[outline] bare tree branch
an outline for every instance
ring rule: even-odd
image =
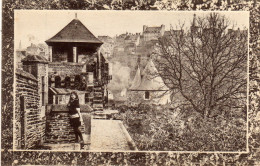
[[[159,44],[153,56],[158,71],[158,75],[162,77],[166,84],[177,96],[181,96],[186,104],[188,103],[193,109],[207,117],[211,111],[232,102],[235,98],[237,102],[243,102],[246,98],[245,91],[246,93],[247,59],[248,52],[247,48],[248,38],[246,30],[234,30],[234,26],[231,26],[230,21],[223,16],[217,13],[212,13],[204,17],[200,17],[196,19],[196,25],[192,25],[191,30],[184,30],[184,24],[179,24],[179,30],[174,30],[171,25],[170,35],[162,38],[159,40]]]

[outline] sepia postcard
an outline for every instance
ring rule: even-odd
[[[3,0],[1,11],[2,16],[1,83],[1,165],[75,165],[125,165],[136,166],[151,165],[206,166],[210,165],[219,166],[260,166],[260,48],[260,2],[255,0],[103,0]]]
[[[2,5],[2,49],[1,148],[1,165],[170,165],[190,165],[194,166],[215,165],[259,165],[260,114],[259,99],[259,43],[259,2],[255,0],[181,0],[114,0],[110,1],[98,0],[63,1],[51,0],[42,1],[22,0],[3,0]]]
[[[202,12],[194,11],[190,12],[186,11],[179,12],[167,11],[125,11],[37,10],[14,10],[14,82],[13,149],[17,151],[50,151],[125,152],[166,152],[241,153],[248,153],[248,116],[249,48],[249,12],[241,11],[232,12],[208,11]]]

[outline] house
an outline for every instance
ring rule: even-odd
[[[31,44],[31,45],[26,48],[26,52],[30,54],[38,55],[41,51],[44,51],[36,45],[32,43]]]
[[[158,40],[158,38],[164,35],[165,29],[165,25],[162,24],[161,26],[157,27],[149,27],[145,25],[143,27],[143,40],[146,41],[154,40]]]
[[[165,31],[164,36],[163,34],[162,38],[165,38],[169,40],[174,37],[184,34],[184,30],[176,30],[172,29],[169,31]]]
[[[163,105],[171,102],[171,94],[169,89],[165,84],[163,80],[158,74],[158,72],[152,60],[153,59],[150,59],[142,72],[141,71],[139,67],[138,68],[136,72],[136,74],[133,80],[132,84],[127,93],[128,99],[130,105],[134,105],[142,103],[161,105]]]
[[[132,43],[136,46],[139,45],[140,39],[140,33],[132,34],[131,33],[127,35],[124,40],[126,41],[123,41],[127,44]]]

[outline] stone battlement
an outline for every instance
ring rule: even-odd
[[[56,108],[56,109],[50,112],[47,117],[46,130],[46,142],[49,143],[70,143],[74,142],[75,138],[74,132],[72,127],[70,126],[69,119],[69,115],[67,111],[68,110],[65,110],[63,111]],[[83,116],[84,125],[81,125],[80,128],[81,132],[87,135],[90,135],[91,125],[91,116],[89,112],[81,112],[82,118]]]

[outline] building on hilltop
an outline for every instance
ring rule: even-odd
[[[136,105],[142,103],[160,105],[164,105],[171,102],[171,94],[168,87],[165,84],[163,80],[159,75],[158,77],[158,72],[152,60],[153,59],[150,59],[147,64],[144,70],[141,72],[140,68],[137,69],[136,74],[133,80],[132,84],[127,93],[128,100],[128,104],[131,105]]]
[[[35,44],[31,43],[31,45],[26,48],[26,52],[29,54],[32,54],[37,55],[41,52],[44,51],[44,50],[40,48]]]
[[[240,35],[247,36],[248,35],[248,31],[246,30],[242,30],[239,28],[236,30],[232,29],[228,29],[228,32],[226,32],[230,35],[233,35],[233,38],[237,40],[241,40],[239,38]]]
[[[115,39],[117,45],[120,44],[124,44],[125,39],[127,35],[127,33],[122,34],[118,35],[115,37]]]
[[[154,40],[158,40],[158,38],[164,35],[165,29],[165,25],[162,24],[160,27],[149,27],[145,25],[143,27],[143,40],[146,41]]]
[[[164,35],[160,38],[170,39],[174,37],[178,36],[182,34],[184,34],[184,30],[176,30],[172,29],[168,31],[165,31]]]
[[[98,39],[102,41],[103,43],[101,47],[100,51],[104,56],[106,58],[112,57],[111,56],[113,53],[114,46],[115,46],[113,38],[112,38],[108,36],[98,36]]]
[[[124,43],[129,44],[131,43],[135,45],[135,46],[139,45],[140,39],[140,33],[132,34],[131,33],[127,35],[124,40]]]

